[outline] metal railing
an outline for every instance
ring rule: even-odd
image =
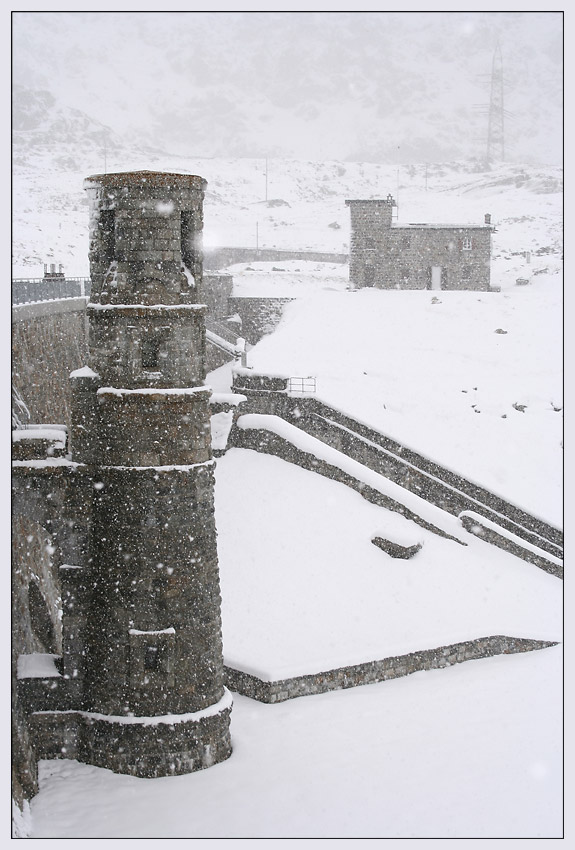
[[[91,291],[91,281],[89,277],[80,277],[76,278],[68,278],[52,279],[46,278],[12,279],[12,303],[16,305],[84,296],[89,296]]]
[[[288,391],[291,392],[312,393],[316,392],[316,377],[290,377],[288,380]]]

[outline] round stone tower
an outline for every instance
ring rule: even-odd
[[[90,197],[90,262],[92,293],[88,310],[91,367],[73,373],[72,457],[90,469],[94,492],[88,563],[84,569],[83,684],[81,742],[82,759],[118,772],[147,777],[187,773],[225,760],[231,753],[229,725],[231,698],[224,686],[220,609],[221,605],[213,501],[214,478],[210,436],[209,391],[203,384],[205,342],[204,309],[201,304],[203,200],[206,181],[196,176],[143,171],[92,176],[84,182]]]

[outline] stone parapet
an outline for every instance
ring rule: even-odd
[[[246,672],[227,666],[225,668],[227,686],[233,691],[264,703],[276,703],[303,696],[313,695],[381,682],[405,676],[419,671],[443,668],[467,661],[498,655],[532,651],[555,646],[555,642],[500,636],[490,636],[439,647],[363,663],[275,681],[266,681]]]

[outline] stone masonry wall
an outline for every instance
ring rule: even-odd
[[[284,305],[294,300],[290,298],[272,298],[232,297],[228,300],[228,310],[230,315],[237,313],[242,321],[241,335],[246,339],[249,344],[254,345],[265,335],[273,332],[281,321]]]
[[[457,516],[464,510],[479,511],[492,521],[537,547],[558,558],[563,556],[563,535],[561,531],[487,490],[359,422],[313,397],[291,397],[284,391],[288,380],[251,374],[246,370],[234,375],[234,387],[248,398],[242,409],[244,413],[262,413],[280,416],[315,437],[368,467]]]
[[[64,423],[69,426],[71,398],[68,380],[71,371],[83,365],[87,358],[87,334],[85,300],[74,299],[73,311],[62,313],[45,313],[33,316],[17,308],[12,311],[12,380],[28,407],[32,422]]]
[[[235,426],[232,430],[229,442],[236,447],[250,449],[264,453],[272,454],[298,466],[350,487],[371,503],[400,514],[426,529],[442,537],[451,539],[458,543],[462,542],[427,521],[400,503],[382,494],[365,484],[360,480],[321,459],[300,449],[277,435],[262,429],[248,429]]]
[[[346,201],[351,213],[350,283],[355,287],[373,287],[387,289],[432,289],[432,267],[441,268],[441,289],[490,291],[491,229],[490,225],[392,225],[393,200]]]
[[[228,687],[238,693],[265,703],[276,703],[295,698],[381,682],[405,676],[418,671],[443,668],[467,661],[499,655],[537,650],[557,645],[551,642],[500,636],[491,636],[368,662],[277,681],[264,681],[253,675],[229,667],[225,667]]]
[[[35,705],[47,706],[51,703],[62,708],[67,682],[64,678],[40,679],[18,678],[18,657],[39,653],[60,656],[66,647],[67,637],[62,619],[63,591],[60,579],[61,565],[65,560],[74,562],[82,556],[87,536],[86,511],[82,501],[86,496],[90,499],[90,489],[83,486],[84,473],[77,467],[64,461],[48,459],[45,464],[35,468],[34,461],[17,461],[13,466],[12,487],[12,773],[14,799],[20,807],[37,792],[37,756],[35,739],[30,730],[30,713]],[[69,665],[62,673],[68,677],[74,674]]]

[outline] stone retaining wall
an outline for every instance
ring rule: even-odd
[[[418,671],[448,667],[466,661],[500,655],[537,650],[557,645],[553,642],[502,636],[491,636],[363,663],[277,681],[265,681],[251,674],[226,666],[225,670],[227,686],[237,693],[265,703],[277,703],[298,697],[318,694],[370,684],[405,676]]]
[[[238,314],[242,320],[241,335],[249,344],[254,345],[264,336],[273,332],[277,327],[282,318],[284,306],[295,299],[284,298],[229,297],[228,302],[228,309],[229,315]]]
[[[238,447],[274,455],[286,461],[352,488],[370,503],[401,514],[422,527],[438,535],[464,545],[461,541],[428,522],[402,504],[370,487],[351,475],[319,458],[298,448],[278,435],[263,429],[246,429],[233,426],[228,443]]]
[[[277,415],[309,434],[455,516],[467,510],[480,512],[493,522],[557,558],[562,558],[563,544],[562,531],[465,478],[313,397],[291,396],[286,393],[288,379],[251,374],[246,370],[234,375],[234,388],[248,397],[242,412]]]
[[[346,263],[349,258],[348,254],[327,252],[288,250],[271,248],[220,247],[220,248],[204,251],[204,268],[212,270],[220,269],[236,263],[249,262],[278,262],[292,260],[334,263]]]
[[[87,361],[88,351],[87,346],[86,299],[68,299],[73,303],[59,302],[48,302],[37,305],[26,305],[12,309],[12,380],[28,407],[32,422],[61,422],[69,425],[71,397],[69,382],[70,372],[84,365]]]

